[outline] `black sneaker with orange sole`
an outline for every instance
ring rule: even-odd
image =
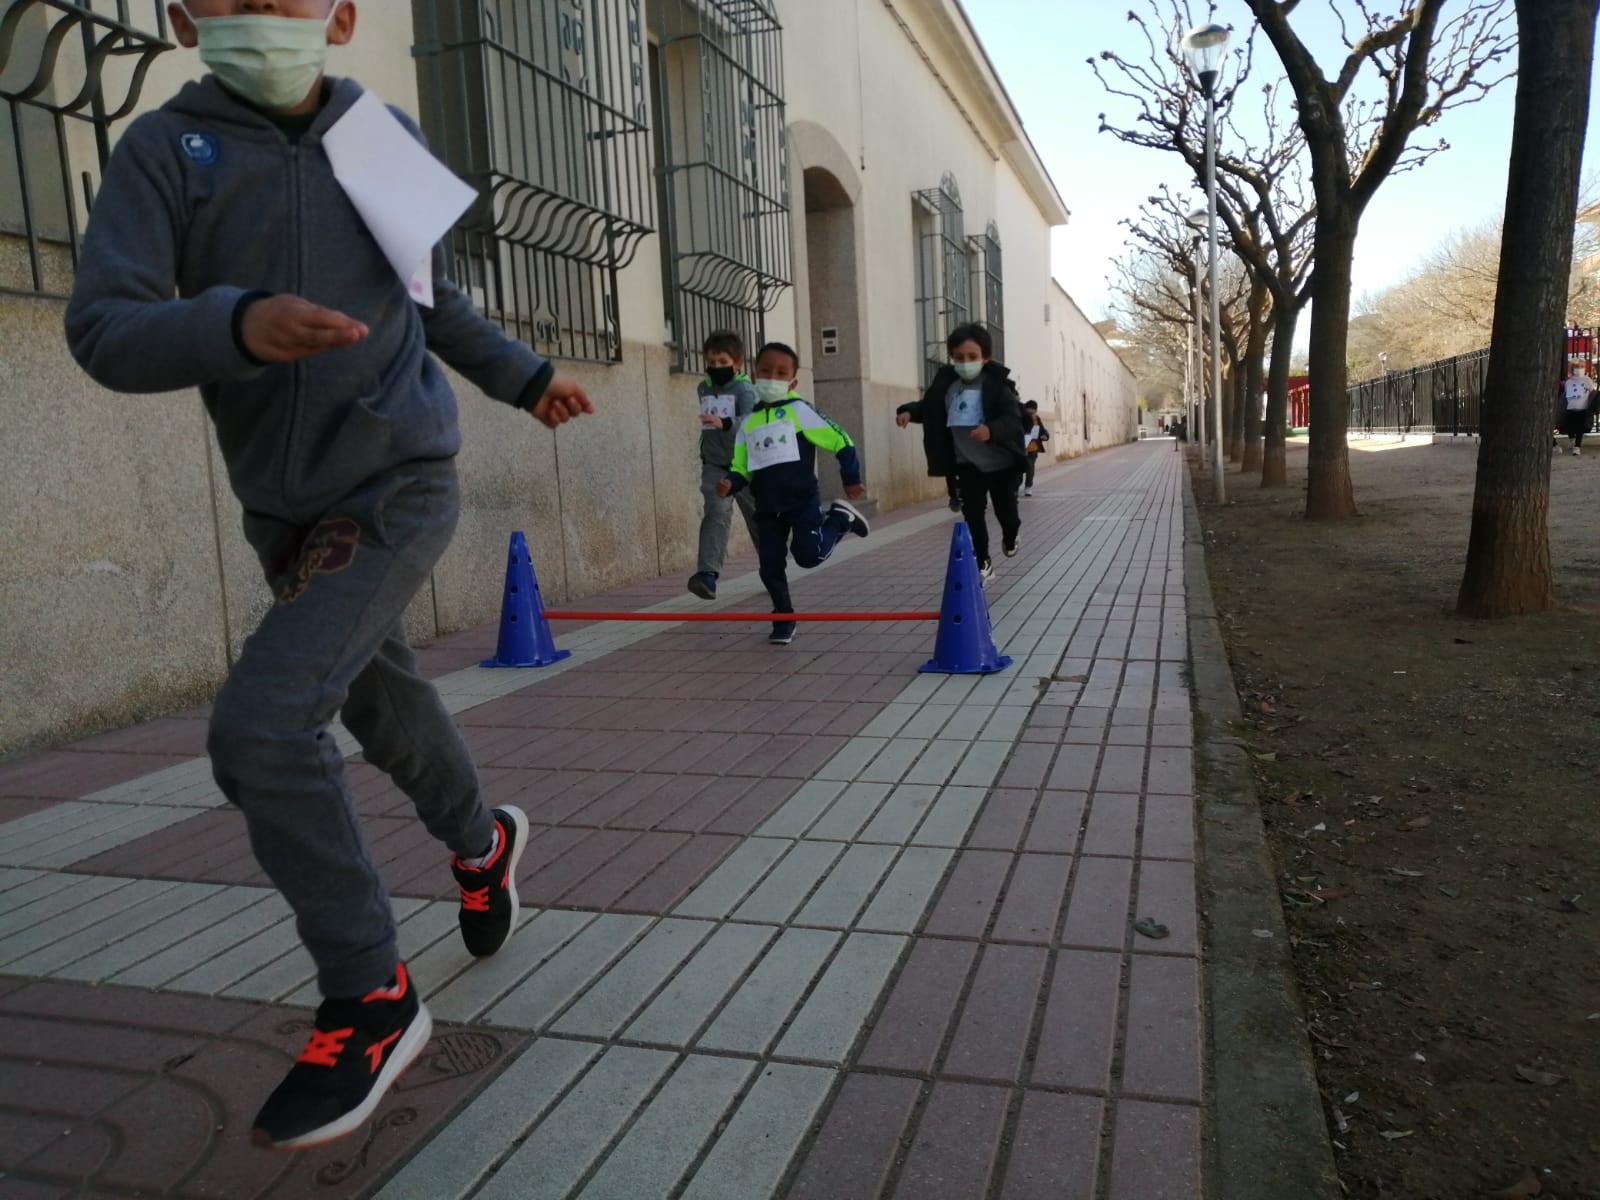
[[[459,857],[452,857],[451,868],[460,889],[459,925],[466,948],[475,957],[491,956],[499,950],[515,928],[519,913],[519,904],[516,886],[516,869],[528,841],[528,820],[521,809],[509,805],[494,809],[493,814],[499,830],[499,842],[492,857],[481,867],[466,866]]]
[[[391,985],[360,998],[329,998],[317,1010],[310,1039],[283,1081],[271,1094],[256,1117],[251,1140],[262,1148],[296,1150],[316,1146],[348,1135],[365,1124],[389,1088],[425,1048],[431,1036],[432,1022],[401,962]]]

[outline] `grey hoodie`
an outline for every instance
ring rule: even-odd
[[[151,393],[198,387],[215,427],[233,489],[248,512],[310,525],[364,480],[407,461],[449,459],[460,447],[455,397],[431,350],[496,400],[533,404],[554,372],[545,360],[478,314],[467,297],[445,280],[444,247],[434,252],[435,307],[415,304],[333,176],[320,138],[363,92],[349,79],[329,79],[326,103],[298,144],[208,76],[126,128],[107,166],[85,237],[66,321],[67,340],[76,359],[97,382],[117,391]],[[261,364],[247,355],[237,337],[243,300],[274,293],[292,293],[366,323],[366,339],[289,364]]]

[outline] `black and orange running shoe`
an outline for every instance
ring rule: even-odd
[[[508,805],[494,810],[493,815],[499,830],[499,840],[493,855],[480,867],[466,866],[459,857],[452,857],[451,869],[460,888],[459,925],[466,948],[473,956],[486,957],[498,951],[514,930],[518,917],[518,901],[515,873],[528,839],[528,821],[521,809]]]
[[[315,1146],[346,1136],[363,1126],[389,1088],[427,1045],[433,1028],[430,1015],[416,994],[402,962],[390,986],[358,998],[326,998],[317,1010],[310,1039],[282,1083],[270,1095],[255,1119],[251,1139],[259,1147],[294,1150]]]

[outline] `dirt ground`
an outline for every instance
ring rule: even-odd
[[[1451,1200],[1489,1196],[1600,1200],[1600,445],[1580,460],[1564,453],[1552,463],[1552,546],[1560,611],[1501,623],[1469,622],[1452,614],[1470,525],[1475,449],[1465,446],[1395,445],[1392,440],[1352,446],[1352,473],[1361,519],[1339,526],[1304,522],[1305,446],[1290,447],[1290,487],[1270,493],[1230,473],[1230,504],[1216,507],[1204,474],[1195,476],[1211,576],[1242,699],[1329,1126],[1346,1194],[1366,1200]]]

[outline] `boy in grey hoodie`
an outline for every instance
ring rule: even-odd
[[[176,40],[199,51],[213,73],[129,125],[108,163],[85,240],[65,329],[74,357],[101,384],[126,393],[200,389],[254,548],[277,600],[242,650],[212,709],[208,748],[219,787],[243,813],[255,855],[293,909],[324,995],[308,1045],[255,1120],[256,1143],[294,1149],[342,1137],[363,1125],[391,1084],[427,1043],[432,1024],[398,955],[390,902],[357,820],[331,724],[339,716],[367,756],[407,793],[430,832],[448,847],[461,892],[460,928],[471,954],[490,955],[507,939],[518,915],[514,871],[527,839],[527,818],[514,808],[486,808],[469,751],[405,641],[401,616],[448,544],[459,514],[457,404],[435,353],[484,391],[553,427],[592,409],[582,388],[483,318],[445,277],[444,248],[433,251],[434,305],[415,302],[336,180],[322,138],[364,93],[353,80],[323,78],[326,46],[350,41],[357,21],[353,0],[190,0],[170,7]]]
[[[714,600],[730,532],[733,507],[737,505],[753,544],[757,539],[754,504],[747,494],[741,493],[730,500],[717,494],[717,484],[723,479],[732,461],[737,431],[757,405],[756,389],[745,369],[745,353],[742,340],[736,332],[721,330],[707,335],[702,350],[708,376],[696,388],[700,405],[703,514],[700,527],[697,571],[688,581],[688,590],[703,599]]]

